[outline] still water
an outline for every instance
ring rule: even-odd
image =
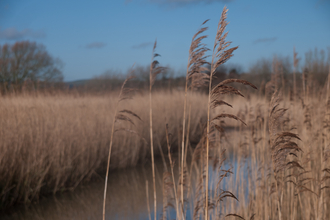
[[[25,207],[15,207],[10,214],[0,215],[0,219],[9,220],[87,220],[102,219],[104,180],[100,176],[100,179],[78,188],[73,192],[67,192],[51,197],[41,199],[38,203]],[[146,185],[146,181],[148,181],[149,204],[151,213],[151,217],[153,220],[153,197],[151,167],[149,163],[145,165],[140,165],[136,167],[113,171],[109,175],[106,209],[106,219],[110,220],[124,220],[128,219],[145,220],[149,220],[149,215],[147,206]],[[157,205],[157,219],[161,219],[162,207],[162,178],[164,166],[160,157],[156,164],[156,183]],[[175,215],[174,211],[171,207],[168,214],[168,219],[175,219]],[[187,219],[191,219],[191,210],[187,210]],[[233,171],[237,170],[237,163],[232,163]],[[176,177],[178,174],[178,168],[175,169]],[[214,170],[210,167],[210,173]]]

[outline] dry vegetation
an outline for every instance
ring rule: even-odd
[[[150,85],[148,95],[135,93],[131,99],[120,103],[120,108],[126,110],[119,112],[116,93],[109,96],[70,95],[6,96],[0,98],[0,136],[0,191],[1,205],[3,209],[16,203],[37,200],[41,194],[54,193],[62,190],[73,189],[83,181],[87,181],[97,175],[103,176],[109,163],[111,169],[133,166],[140,162],[151,161],[152,167],[153,195],[146,194],[153,198],[154,211],[160,203],[156,196],[154,166],[154,155],[161,155],[164,165],[162,202],[163,206],[162,219],[168,219],[169,211],[175,211],[176,219],[186,219],[188,215],[195,219],[219,219],[226,218],[257,219],[329,219],[330,215],[330,87],[330,78],[323,88],[313,87],[312,72],[305,71],[301,76],[294,72],[292,79],[287,80],[283,77],[281,63],[274,59],[271,81],[263,85],[264,91],[255,93],[245,89],[244,94],[249,93],[247,100],[242,98],[243,93],[229,84],[237,83],[256,88],[253,84],[241,79],[229,79],[215,83],[211,81],[217,68],[228,60],[237,47],[229,48],[230,42],[226,41],[226,7],[221,16],[213,50],[210,75],[204,73],[208,49],[202,42],[206,35],[200,36],[207,30],[205,21],[192,40],[190,51],[184,92],[174,91],[152,92],[152,87],[155,76],[163,70],[154,59],[158,55],[153,52],[152,63],[150,69]],[[193,90],[208,83],[209,94],[204,94]],[[177,164],[179,173],[174,176],[174,160]],[[297,66],[297,55],[294,51],[294,70]],[[114,122],[120,130],[114,133]],[[174,147],[178,154],[173,158]],[[236,167],[229,165],[236,163]]]
[[[87,180],[96,173],[104,175],[106,168],[107,155],[109,146],[113,114],[117,95],[111,96],[90,96],[78,97],[66,95],[52,96],[26,96],[2,97],[0,101],[0,108],[1,116],[0,125],[1,143],[0,166],[1,200],[3,208],[17,202],[27,202],[38,199],[40,193],[50,193],[65,190],[76,187],[83,179]],[[164,125],[169,122],[172,126],[171,133],[175,134],[180,132],[179,125],[181,118],[183,94],[179,92],[167,93],[154,93],[154,110],[157,114],[154,120],[155,140],[156,144],[155,151],[159,152],[158,143],[166,143]],[[140,161],[150,158],[149,144],[136,135],[119,131],[114,137],[110,169],[136,165]],[[133,101],[122,102],[124,108],[133,109],[141,117],[142,121],[134,120],[135,125],[125,122],[121,122],[124,126],[138,131],[146,141],[149,137],[149,116],[146,108],[149,104],[148,97],[143,95],[136,95]],[[201,121],[205,119],[205,110],[194,107],[192,111],[193,119],[191,123],[191,135],[197,141],[200,134],[199,128]],[[195,93],[192,102],[195,107],[205,102],[205,95]],[[173,139],[174,145],[178,141]],[[173,108],[178,110],[173,112]]]

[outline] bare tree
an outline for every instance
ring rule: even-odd
[[[48,54],[44,45],[33,42],[27,41],[20,42],[16,42],[15,44],[11,45],[8,44],[0,45],[0,82],[7,88],[11,86],[16,89],[20,89],[25,81],[40,82],[59,82],[63,81],[63,78],[61,70],[61,62],[59,59],[55,59]]]

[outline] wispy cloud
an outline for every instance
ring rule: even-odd
[[[315,3],[315,7],[314,5],[315,9],[317,9],[323,5],[324,5],[330,2],[329,0],[319,0]]]
[[[46,36],[45,32],[41,30],[37,31],[30,29],[17,30],[16,28],[6,28],[8,29],[0,30],[0,39],[11,40],[20,40],[26,38],[42,38],[46,37]]]
[[[274,42],[279,38],[275,37],[270,37],[272,38],[262,38],[258,39],[253,42],[254,44],[261,43],[270,43]]]
[[[140,44],[134,45],[133,44],[132,49],[143,49],[153,45],[153,43],[151,42],[145,42]]]
[[[235,0],[145,0],[146,2],[154,4],[163,5],[167,6],[171,8],[182,7],[190,5],[201,4],[209,4],[217,2],[226,3],[228,3],[233,1]],[[125,2],[126,4],[131,2],[134,0],[125,0]]]
[[[94,42],[87,44],[85,47],[85,48],[90,49],[96,48],[97,49],[103,48],[107,45],[105,43],[101,42]]]

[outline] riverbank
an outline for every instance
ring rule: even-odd
[[[105,96],[72,96],[68,95],[38,96],[24,96],[2,97],[0,101],[0,110],[1,114],[0,125],[0,198],[2,210],[16,204],[37,201],[40,195],[51,194],[61,191],[75,189],[81,182],[88,181],[95,175],[105,175],[106,161],[109,148],[112,119],[116,101],[116,94]],[[138,135],[125,132],[117,132],[114,139],[110,169],[115,169],[135,166],[139,162],[150,161],[148,95],[135,95],[133,99],[124,102],[122,108],[132,109],[140,116],[141,120],[133,120],[134,125],[126,122],[121,122],[123,127],[136,131]],[[173,147],[177,146],[182,118],[184,92],[160,92],[154,94],[153,102],[154,114],[154,121],[155,153],[159,155],[160,145],[166,148],[165,125],[169,123],[170,131],[173,135],[172,143]],[[205,95],[195,93],[191,98],[191,124],[190,135],[192,142],[197,142],[202,133],[200,127],[205,120],[207,110],[199,107],[206,104]]]
[[[22,210],[19,204],[27,204],[29,209],[35,209],[35,213],[30,211],[31,219],[46,219],[38,216],[40,209],[47,209],[56,216],[61,212],[73,216],[85,215],[86,207],[92,207],[86,215],[96,219],[101,216],[106,162],[110,138],[111,120],[115,96],[62,96],[28,96],[6,97],[0,99],[0,109],[2,113],[0,130],[1,134],[0,175],[2,211],[12,207],[11,212]],[[276,202],[278,198],[274,192],[275,176],[273,172],[271,140],[269,126],[270,103],[263,97],[252,96],[243,102],[241,97],[229,97],[225,100],[234,107],[229,111],[242,119],[247,125],[235,121],[223,120],[219,121],[225,131],[216,136],[214,144],[210,151],[210,194],[215,213],[235,213],[249,220],[256,212],[255,219],[264,219],[268,217],[278,218]],[[278,105],[288,110],[277,120],[278,128],[274,130],[275,134],[282,135],[289,131],[293,134],[298,134],[301,140],[291,141],[289,147],[296,146],[302,149],[297,152],[294,148],[289,156],[283,157],[288,164],[298,163],[304,168],[290,167],[282,172],[278,180],[283,194],[282,205],[282,215],[289,216],[294,215],[298,220],[302,215],[311,216],[320,215],[321,205],[318,210],[313,208],[318,204],[327,204],[330,199],[328,195],[329,149],[329,107],[323,99],[310,97],[303,102],[299,100],[293,101],[284,96]],[[126,204],[124,196],[128,197],[136,190],[137,204],[141,204],[146,198],[145,182],[149,181],[149,206],[152,207],[153,195],[150,166],[148,96],[138,95],[125,102],[123,108],[131,109],[140,116],[142,120],[133,120],[134,125],[124,122],[122,125],[136,131],[139,135],[116,132],[112,154],[109,181],[117,184],[109,186],[107,196],[107,216],[111,216],[112,204]],[[170,171],[165,135],[165,125],[169,124],[171,148],[175,153],[180,142],[183,105],[183,92],[174,93],[154,93],[154,146],[157,154],[156,161]],[[199,191],[205,179],[201,177],[205,166],[203,151],[203,145],[198,145],[195,149],[188,147],[188,157],[192,156],[193,165],[186,166],[185,179],[185,203],[187,211],[198,210],[204,195]],[[175,191],[178,195],[180,183],[179,170],[175,168],[174,184],[167,178],[172,176],[156,168],[156,182],[167,189],[156,189],[157,199],[157,212],[170,213],[175,211]],[[205,95],[194,93],[191,98],[190,146],[195,147],[201,137],[206,118]],[[126,168],[135,166],[147,166],[144,177],[139,171],[126,176]],[[238,199],[226,198],[220,201],[218,196],[225,191],[232,193]],[[223,166],[222,160],[226,157],[228,162],[235,161],[235,166]],[[181,158],[179,152],[171,159],[178,165]],[[230,107],[225,106],[213,114],[226,113]],[[62,196],[70,198],[59,203],[53,202]],[[118,201],[112,196],[118,192],[123,201]],[[164,197],[171,205],[160,210],[161,204],[166,204]],[[324,216],[329,217],[329,209],[324,208]],[[17,214],[17,219],[27,219],[25,215]],[[191,178],[193,173],[200,177],[195,180]],[[133,189],[125,190],[127,185],[133,185]],[[50,198],[49,194],[56,194],[54,201]],[[75,192],[82,192],[81,196],[75,197]],[[73,206],[72,210],[66,210],[68,204]],[[195,201],[192,195],[201,195]],[[49,206],[43,206],[46,200],[50,202]],[[75,189],[72,193],[60,193]],[[85,196],[96,189],[98,192]],[[302,203],[298,200],[296,195],[300,195]],[[161,147],[164,154],[159,156]],[[120,178],[114,173],[123,174]],[[134,207],[133,200],[129,207]],[[40,205],[33,205],[34,201]],[[88,188],[97,185],[94,189]]]

